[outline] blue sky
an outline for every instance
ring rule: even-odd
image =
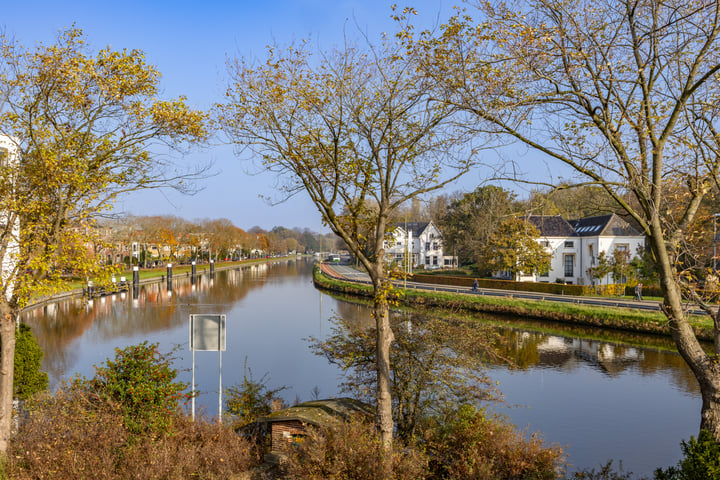
[[[360,29],[368,32],[371,39],[378,39],[382,31],[392,31],[390,2],[371,0],[328,0],[208,1],[201,3],[182,1],[130,1],[126,2],[30,0],[26,2],[5,2],[1,9],[0,22],[6,33],[28,47],[38,42],[51,43],[59,30],[75,25],[82,29],[89,44],[96,49],[109,45],[116,49],[141,49],[162,74],[161,88],[165,97],[187,96],[190,104],[196,108],[207,109],[215,102],[221,100],[225,87],[225,62],[228,57],[264,58],[266,45],[276,43],[286,45],[294,40],[311,37],[321,48],[329,48],[341,42],[345,29],[352,37]],[[325,231],[315,208],[306,197],[298,197],[278,206],[270,206],[259,195],[273,195],[274,177],[268,174],[247,175],[248,166],[236,159],[230,147],[215,145],[193,155],[186,160],[196,164],[210,159],[219,174],[200,183],[204,190],[193,196],[181,196],[172,192],[150,192],[121,199],[118,203],[119,210],[138,215],[170,214],[190,219],[227,217],[238,226],[248,229],[256,225],[269,229],[277,225],[288,227],[308,227],[317,231]],[[420,12],[415,23],[418,28],[427,28],[451,13],[453,4],[438,0],[406,1]],[[472,190],[482,176],[476,171],[451,190]]]

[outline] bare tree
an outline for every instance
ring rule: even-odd
[[[700,426],[720,441],[720,317],[704,303],[696,284],[697,266],[685,252],[697,240],[698,226],[707,221],[698,213],[702,200],[718,189],[720,138],[718,134],[720,51],[718,42],[720,3],[713,0],[529,0],[500,5],[479,2],[479,22],[463,15],[449,21],[438,36],[427,34],[420,41],[425,50],[424,66],[438,84],[437,97],[474,115],[473,129],[500,142],[518,142],[574,171],[579,185],[598,185],[628,213],[646,236],[659,271],[664,298],[662,308],[668,318],[675,344],[700,384],[703,400]],[[689,323],[684,298],[701,302],[715,320],[715,351],[706,354]]]
[[[374,289],[374,315],[377,327],[377,422],[384,444],[391,446],[393,427],[391,407],[389,351],[393,338],[388,315],[391,286],[386,268],[385,243],[392,214],[407,201],[440,188],[467,172],[473,162],[474,152],[469,140],[453,123],[453,108],[430,99],[431,84],[418,72],[414,63],[408,60],[402,47],[389,40],[379,45],[368,45],[365,50],[353,45],[320,53],[315,59],[308,44],[292,46],[283,51],[271,47],[263,64],[251,65],[239,60],[230,65],[231,83],[227,93],[227,103],[219,107],[220,124],[241,152],[247,147],[263,168],[281,175],[284,199],[303,191],[311,198],[329,227],[346,245],[368,272]]]

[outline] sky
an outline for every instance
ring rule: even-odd
[[[75,25],[84,32],[86,40],[95,51],[110,45],[113,49],[139,49],[145,52],[146,60],[157,67],[162,74],[161,89],[164,99],[185,95],[193,108],[208,110],[214,102],[222,101],[227,79],[225,64],[227,59],[238,57],[262,59],[269,44],[287,45],[296,40],[311,38],[321,49],[328,49],[342,41],[345,32],[352,36],[364,30],[371,40],[377,40],[383,32],[393,32],[390,1],[366,0],[237,0],[196,2],[156,0],[116,2],[86,1],[29,0],[25,2],[6,2],[0,9],[0,28],[28,48],[39,42],[50,44],[59,31]],[[251,164],[239,160],[231,148],[218,138],[210,146],[181,159],[191,165],[212,162],[215,175],[197,183],[201,191],[189,197],[172,191],[135,193],[117,200],[116,211],[137,215],[174,215],[188,219],[227,218],[245,230],[257,225],[268,230],[275,226],[308,228],[320,232],[327,232],[315,207],[304,194],[279,205],[272,206],[263,198],[274,195],[276,178],[268,173],[258,174]],[[429,28],[452,13],[453,4],[438,0],[410,0],[403,5],[413,5],[419,13],[414,22],[417,28]],[[470,191],[482,180],[482,172],[470,172],[460,184],[451,186],[448,191]]]

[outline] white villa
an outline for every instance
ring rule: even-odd
[[[444,255],[442,236],[435,223],[431,222],[418,222],[398,223],[393,225],[394,229],[392,233],[393,241],[385,243],[386,254],[391,261],[403,264],[406,256],[410,261],[413,268],[437,269],[444,267],[448,268],[453,266],[453,257]]]
[[[8,233],[6,237],[9,241],[4,254],[0,260],[0,291],[4,291],[8,300],[12,294],[13,285],[6,284],[11,277],[11,273],[15,265],[14,256],[18,254],[19,224],[19,220],[12,221],[8,212],[0,212],[0,233]],[[0,134],[0,168],[6,167],[12,163],[17,162],[17,147],[16,142],[11,138]],[[12,222],[11,226],[7,222]]]
[[[533,215],[524,217],[540,231],[539,241],[552,255],[550,270],[537,275],[523,275],[518,279],[523,281],[554,282],[559,280],[569,284],[591,285],[598,281],[589,275],[589,269],[596,265],[598,256],[602,252],[609,256],[616,250],[629,251],[631,259],[638,256],[638,247],[645,247],[645,237],[616,214],[612,214],[567,221],[559,216],[537,216]],[[607,283],[608,279],[601,279],[601,283]]]

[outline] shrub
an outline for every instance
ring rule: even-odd
[[[613,465],[613,461],[609,460],[606,464],[601,467],[597,471],[593,468],[576,472],[571,476],[572,480],[632,480],[632,472],[623,472],[622,462],[620,462],[617,471]]]
[[[235,428],[239,428],[246,425],[255,423],[261,417],[269,415],[273,411],[272,404],[277,402],[282,406],[282,399],[277,395],[288,387],[284,386],[269,390],[266,384],[267,380],[267,374],[257,381],[253,379],[251,370],[247,375],[247,367],[244,372],[243,380],[241,384],[228,387],[225,391],[225,410],[230,415],[229,423]]]
[[[120,412],[106,404],[101,408],[91,408],[87,397],[79,391],[59,390],[54,397],[47,394],[38,396],[26,402],[27,416],[17,434],[10,440],[8,457],[8,478],[64,479],[77,478],[111,478],[104,473],[112,471],[119,451],[128,439],[128,431],[124,428]]]
[[[666,470],[660,469],[656,469],[654,478],[657,480],[697,480],[716,479],[720,478],[720,446],[708,431],[702,429],[697,440],[692,436],[688,442],[682,441],[681,446],[683,457],[678,463],[676,467],[670,467]]]
[[[504,479],[511,480],[548,480],[557,478],[564,460],[562,449],[557,446],[546,446],[538,436],[534,435],[527,438],[512,425],[493,417],[488,417],[485,412],[469,405],[464,405],[455,410],[448,410],[442,416],[431,419],[430,424],[425,430],[424,441],[430,459],[431,479],[498,480]]]
[[[304,442],[297,447],[288,447],[288,459],[281,467],[282,478],[297,480],[330,478],[348,480],[369,480],[385,478],[382,466],[383,450],[381,440],[371,424],[354,419],[333,429],[321,430],[312,430]],[[404,448],[396,440],[392,457],[392,480],[419,480],[427,477],[427,460],[422,454],[410,448]]]
[[[147,431],[168,431],[172,425],[172,420],[180,410],[181,404],[191,398],[192,394],[186,391],[190,385],[175,380],[178,371],[171,367],[171,357],[159,352],[156,344],[143,343],[116,350],[115,360],[108,359],[104,365],[96,368],[95,376],[90,380],[79,378],[74,380],[73,387],[88,394],[94,401],[115,405],[122,411],[125,425],[132,433],[143,433]]]
[[[81,478],[128,479],[205,479],[228,478],[233,474],[246,471],[258,463],[258,455],[252,444],[237,435],[234,431],[221,425],[192,421],[180,414],[174,415],[172,435],[139,435],[131,433],[124,425],[124,413],[118,404],[97,402],[87,392],[74,388],[61,389],[53,396],[46,394],[33,398],[27,404],[29,411],[21,429],[10,441],[6,469],[7,477],[15,479],[46,479],[67,480]]]
[[[21,400],[26,400],[36,393],[47,389],[49,382],[47,373],[40,370],[42,360],[44,353],[40,347],[29,326],[20,322],[16,338],[16,344],[14,360],[14,396]]]

